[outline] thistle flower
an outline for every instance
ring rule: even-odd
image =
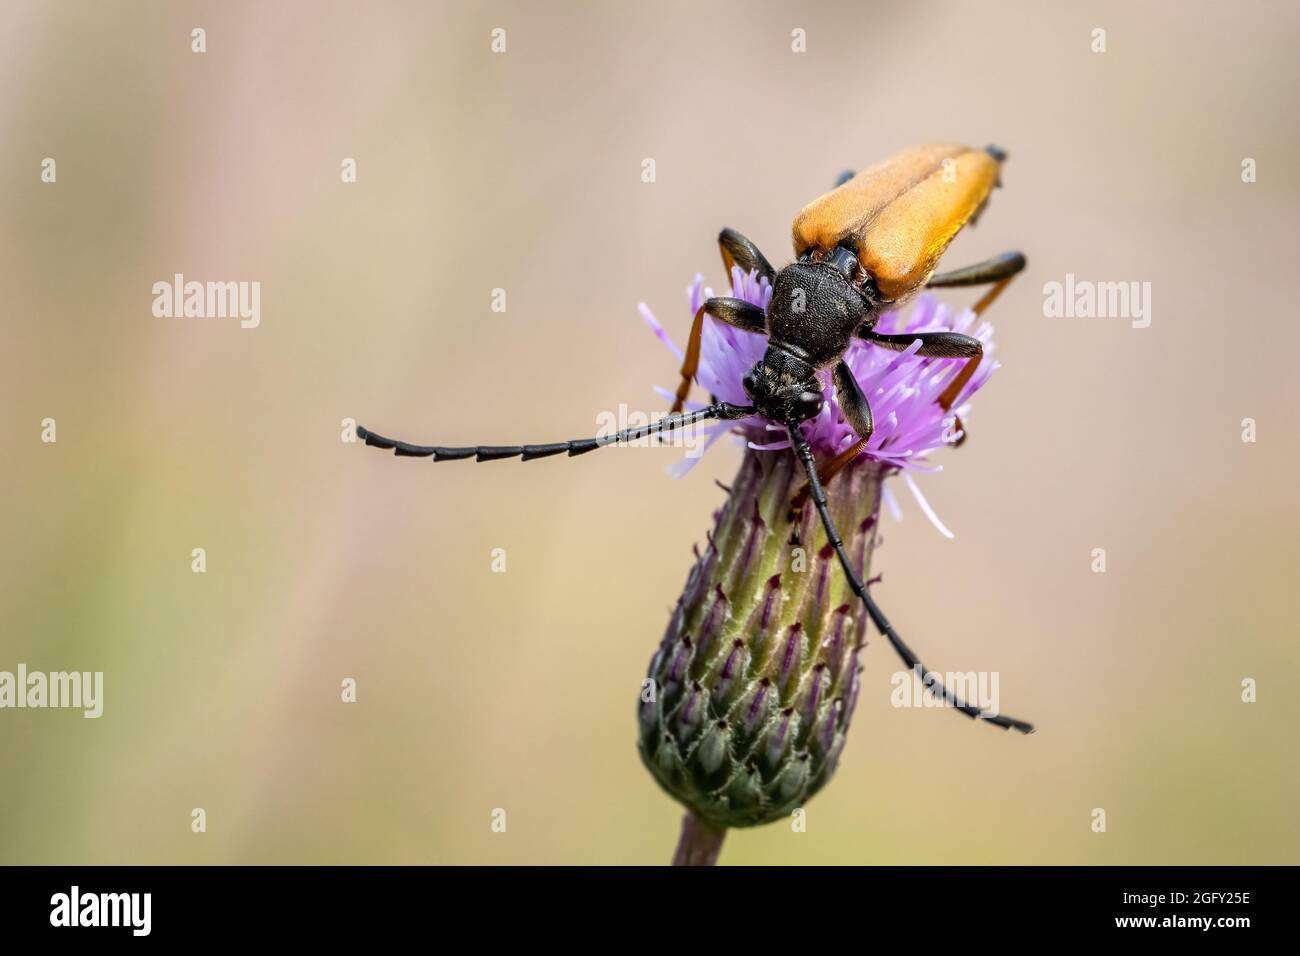
[[[956,314],[929,293],[917,298],[908,316],[898,311],[883,313],[875,329],[883,333],[913,333],[952,330],[978,338],[984,345],[984,358],[947,413],[935,402],[964,359],[918,358],[919,342],[897,354],[855,339],[844,357],[872,405],[875,429],[861,459],[881,463],[887,473],[900,472],[921,509],[943,535],[953,537],[927,504],[910,472],[942,472],[942,467],[928,464],[928,456],[939,447],[959,440],[963,434],[956,423],[969,420],[969,400],[999,366],[994,357],[993,328],[968,309]],[[744,375],[764,354],[766,339],[705,317],[698,382],[703,389],[722,400],[743,405],[750,403],[740,383]],[[858,439],[840,408],[829,375],[822,374],[824,405],[819,415],[803,424],[803,432],[820,459],[833,457]],[[728,432],[739,434],[753,451],[777,451],[791,447],[783,425],[755,416],[740,422],[717,423],[700,431],[708,436],[706,449]],[[731,277],[733,295],[766,310],[772,296],[769,282],[734,266]],[[644,320],[680,362],[683,353],[644,303],[639,307]],[[698,274],[687,291],[692,315],[713,292]],[[696,454],[671,469],[676,477],[684,476],[700,458]],[[902,516],[887,488],[884,496],[896,518]],[[673,398],[668,389],[656,388],[662,398]],[[698,403],[688,403],[687,408],[703,407]]]
[[[712,862],[726,828],[757,825],[786,817],[825,785],[836,769],[859,691],[859,656],[865,645],[867,617],[839,567],[811,506],[793,514],[789,504],[803,478],[783,425],[755,416],[708,426],[705,449],[729,433],[746,448],[742,464],[690,573],[650,666],[639,709],[639,751],[652,776],[688,810],[678,862]],[[951,536],[927,505],[910,473],[941,471],[928,460],[933,452],[961,436],[954,426],[969,415],[968,400],[994,372],[992,328],[968,309],[956,315],[931,296],[922,296],[907,314],[885,313],[876,328],[889,333],[955,330],[980,338],[986,357],[947,413],[936,402],[962,360],[917,357],[919,342],[897,353],[856,340],[844,357],[873,407],[876,428],[864,451],[827,484],[832,515],[861,578],[867,581],[886,476],[900,473],[923,511],[943,534]],[[748,405],[741,378],[763,355],[767,339],[705,318],[698,378],[701,388],[724,401]],[[830,459],[857,440],[825,375],[823,410],[802,427],[819,460]],[[732,269],[732,294],[766,310],[772,294],[767,280]],[[640,312],[662,342],[680,359],[682,353],[644,304]],[[711,293],[698,275],[688,292],[691,316]],[[676,463],[673,473],[686,474],[699,455]]]

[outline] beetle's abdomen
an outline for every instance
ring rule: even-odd
[[[869,169],[806,206],[795,219],[792,230],[796,256],[811,252],[815,258],[843,242],[856,249],[860,266],[873,277],[883,300],[900,302],[919,289],[930,276],[952,238],[980,208],[998,182],[1000,163],[987,152],[955,144],[931,144],[908,149]]]

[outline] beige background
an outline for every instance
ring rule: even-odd
[[[738,451],[723,445],[683,482],[666,477],[670,448],[492,467],[399,462],[338,440],[346,415],[391,434],[452,444],[578,437],[608,408],[659,409],[652,385],[673,385],[674,364],[636,315],[645,299],[680,341],[689,325],[682,292],[697,270],[721,289],[714,234],[732,224],[786,262],[790,218],[838,173],[922,140],[995,141],[1011,151],[1004,184],[978,228],[958,238],[947,266],[1021,247],[1031,267],[993,309],[1002,368],[976,402],[971,440],[920,483],[957,540],[941,539],[909,500],[876,558],[881,603],[933,668],[1000,670],[1003,708],[1041,726],[1031,739],[1003,735],[940,711],[893,710],[887,697],[896,662],[881,641],[865,656],[864,693],[839,776],[810,806],[807,834],[779,824],[730,836],[725,863],[1298,863],[1296,422],[1297,14],[1293,4],[588,4],[6,3],[0,6],[0,259],[6,545],[0,558],[0,668],[104,670],[105,717],[58,711],[0,711],[0,862],[664,862],[679,813],[638,764],[633,706],[645,668]],[[178,271],[193,279],[261,281],[262,326],[153,318],[150,286]],[[1153,323],[1042,317],[1042,285],[1065,277],[1153,283]],[[489,54],[489,30],[507,28],[508,53]],[[508,573],[489,573],[491,548],[507,548]],[[190,573],[191,548],[207,548],[208,574]],[[188,51],[192,27],[207,28],[207,54]],[[358,159],[359,183],[340,183],[342,158]],[[1242,678],[1258,680],[1259,703],[1239,702]],[[58,419],[58,444],[38,441],[44,417]],[[488,310],[492,288],[508,289],[508,313]],[[358,704],[338,700],[345,676],[359,681]],[[58,184],[38,181],[45,156],[58,160]],[[1240,182],[1242,157],[1258,160],[1258,183]],[[207,810],[208,833],[190,833],[191,808]],[[1107,29],[1107,53],[1090,53],[1092,27]],[[1107,809],[1108,833],[1090,832],[1092,808]],[[1107,549],[1108,573],[1089,571],[1094,547]],[[657,160],[657,183],[640,182],[642,158]],[[490,832],[495,807],[508,810],[508,833]],[[1258,443],[1239,440],[1246,416],[1258,420]],[[793,28],[807,30],[807,53],[790,52]]]

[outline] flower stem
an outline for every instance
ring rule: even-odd
[[[687,811],[683,817],[680,837],[672,862],[672,866],[712,866],[716,864],[726,833],[725,829],[718,828],[702,820],[692,811]]]

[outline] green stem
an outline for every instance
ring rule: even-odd
[[[692,811],[687,811],[683,818],[680,837],[672,862],[672,866],[712,866],[716,864],[726,833],[725,829],[717,828],[699,818]]]

